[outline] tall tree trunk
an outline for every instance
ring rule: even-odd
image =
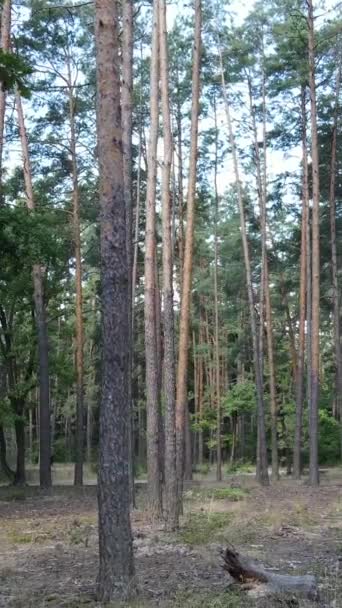
[[[184,209],[183,186],[183,162],[182,139],[182,121],[181,104],[180,93],[179,74],[177,69],[177,87],[176,110],[177,136],[177,145],[178,167],[177,181],[178,191],[178,208],[179,230],[178,242],[179,256],[179,278],[180,292],[182,292],[182,276],[184,260]]]
[[[83,483],[84,439],[84,347],[83,310],[82,269],[81,244],[80,209],[80,202],[78,176],[78,169],[76,145],[75,114],[75,105],[76,101],[74,95],[72,74],[71,73],[70,56],[67,65],[68,71],[69,117],[70,127],[70,141],[72,184],[73,222],[73,229],[75,260],[76,264],[75,271],[76,301],[75,313],[76,315],[76,334],[75,338],[76,346],[75,358],[76,366],[76,418],[75,441],[75,455],[74,484],[80,487]]]
[[[316,88],[315,75],[315,39],[313,5],[312,0],[308,0],[308,43],[309,77],[311,108],[311,146],[312,168],[312,196],[313,200],[312,217],[312,341],[311,364],[311,400],[309,429],[310,439],[310,485],[319,485],[318,442],[318,418],[319,396],[319,358],[320,338],[319,334],[320,328],[320,230],[319,226],[320,218],[320,212],[319,208],[320,198],[319,169],[318,135],[317,130]]]
[[[306,322],[307,326],[306,337],[306,351],[307,373],[307,401],[309,412],[309,420],[310,418],[311,396],[312,392],[311,371],[311,365],[312,359],[311,355],[312,349],[312,240],[311,219],[310,206],[308,209],[307,234],[306,238],[307,252],[306,284],[307,293],[306,298]]]
[[[272,480],[279,480],[279,467],[278,450],[277,427],[278,411],[276,389],[273,337],[273,325],[269,273],[269,268],[267,246],[267,135],[266,120],[267,122],[265,71],[263,65],[262,86],[263,127],[263,169],[262,192],[261,203],[262,201],[262,240],[263,244],[265,300],[266,323],[267,339],[267,348],[269,371],[270,401],[271,405],[271,441],[272,463]],[[264,49],[263,51],[263,62],[264,60]]]
[[[163,313],[164,339],[164,390],[165,412],[165,488],[166,526],[168,530],[173,530],[178,527],[177,496],[176,457],[175,414],[175,359],[174,336],[173,285],[172,234],[172,214],[170,190],[171,165],[172,161],[172,140],[169,98],[169,80],[166,11],[166,0],[159,0],[159,27],[161,99],[163,123],[163,137],[164,149],[162,171],[162,210],[163,232]]]
[[[158,0],[154,0],[150,88],[150,129],[148,151],[148,175],[146,199],[145,257],[145,344],[146,366],[146,399],[147,421],[147,463],[149,508],[153,517],[160,518],[162,513],[162,505],[160,471],[159,434],[159,387],[156,324],[156,262],[155,251],[156,247],[155,208],[157,165],[158,118],[159,52]]]
[[[14,472],[13,472],[8,464],[7,459],[7,452],[6,439],[3,426],[1,424],[0,427],[0,467],[7,478],[12,481],[14,478]]]
[[[275,480],[279,479],[278,447],[277,432],[277,404],[275,374],[273,338],[273,327],[271,299],[269,281],[269,268],[267,250],[267,168],[266,157],[267,151],[266,128],[266,99],[264,77],[262,86],[263,108],[263,171],[261,171],[261,162],[259,150],[255,112],[255,106],[253,102],[252,87],[251,81],[249,77],[248,82],[250,109],[252,120],[254,139],[255,161],[257,176],[257,186],[260,210],[262,247],[262,271],[260,305],[261,312],[265,303],[266,328],[267,340],[267,350],[269,369],[269,380],[270,392],[271,414],[272,458],[272,478]],[[263,342],[263,338],[260,336],[260,353],[262,361]],[[261,318],[262,320],[260,334],[263,335],[263,320],[264,316],[262,311]]]
[[[128,299],[126,231],[123,167],[119,61],[119,27],[116,2],[109,0],[96,0],[95,25],[97,75],[97,128],[100,182],[99,192],[101,211],[101,271],[102,293],[102,391],[99,420],[99,464],[98,487],[99,525],[99,555],[98,596],[100,602],[108,602],[117,597],[126,598],[133,585],[134,567],[131,529],[129,509],[130,503],[128,438],[130,413],[128,398],[129,364],[129,334],[127,308]]]
[[[184,480],[188,481],[192,480],[192,435],[190,415],[189,407],[187,407],[185,414],[186,418],[185,419],[185,426],[184,457]]]
[[[141,197],[141,168],[143,140],[143,103],[142,99],[143,77],[143,73],[141,69],[139,106],[138,149],[137,171],[136,190],[136,201],[135,214],[134,235],[133,252],[132,273],[132,341],[133,355],[134,355],[134,346],[135,310],[135,298],[137,282],[138,256],[139,249],[138,245],[139,237],[140,217]],[[141,51],[140,58],[142,63],[143,55],[143,48],[141,43]],[[134,356],[133,357],[132,368],[134,368]]]
[[[51,445],[50,422],[50,400],[49,379],[48,356],[48,337],[46,315],[46,308],[44,298],[44,292],[43,269],[38,263],[33,266],[33,283],[35,314],[35,320],[37,329],[38,345],[39,369],[40,437],[40,485],[43,487],[51,487]],[[27,136],[20,93],[16,91],[16,103],[21,144],[23,161],[24,176],[27,205],[28,209],[33,213],[35,206],[30,159]]]
[[[14,424],[17,450],[16,465],[16,470],[14,478],[14,485],[22,486],[26,484],[25,457],[25,425],[23,409],[20,405],[20,408],[16,408],[16,418]],[[19,415],[19,411],[21,412]]]
[[[1,38],[0,43],[2,52],[6,53],[10,51],[11,27],[11,0],[4,0],[2,5],[1,18]],[[1,85],[0,90],[0,206],[3,202],[2,183],[2,170],[3,156],[5,123],[6,101],[6,90]]]
[[[200,347],[201,353],[199,360],[199,367],[198,390],[198,407],[200,427],[198,434],[198,464],[201,465],[203,464],[204,452],[204,440],[202,427],[203,417],[203,393],[204,383],[203,379],[204,373],[204,363],[202,354],[202,350]],[[203,318],[202,305],[200,300],[199,342],[199,346],[201,347],[203,343]]]
[[[251,267],[246,226],[243,193],[239,173],[238,159],[235,141],[230,114],[230,108],[224,74],[221,49],[219,48],[222,89],[223,97],[225,108],[230,143],[232,150],[234,169],[235,181],[237,192],[239,208],[241,232],[244,258],[251,330],[253,346],[253,354],[256,386],[257,392],[258,436],[257,462],[259,465],[257,468],[257,477],[259,482],[264,485],[269,485],[266,441],[265,420],[265,413],[263,387],[263,382],[261,372],[256,318],[255,314]]]
[[[132,185],[132,113],[133,102],[132,100],[133,86],[133,0],[123,0],[122,5],[122,19],[123,23],[122,36],[122,126],[123,161],[124,190],[126,210],[126,239],[128,274],[128,299],[129,339],[130,348],[129,355],[129,362],[128,397],[130,408],[129,453],[129,470],[131,503],[133,507],[135,505],[134,476],[133,422],[132,380],[133,368],[133,348],[132,323],[133,315],[132,292],[132,240],[133,218]]]
[[[214,249],[214,297],[215,319],[215,347],[216,389],[216,449],[216,477],[217,481],[222,481],[222,465],[221,442],[221,398],[220,375],[220,356],[219,333],[218,286],[218,225],[219,199],[217,183],[218,153],[218,134],[217,123],[216,100],[214,97],[215,142],[214,175],[215,209]]]
[[[293,475],[295,479],[299,479],[301,475],[302,426],[304,391],[305,355],[305,335],[306,313],[307,262],[307,231],[309,200],[308,177],[307,141],[306,110],[306,96],[305,87],[302,85],[301,96],[302,134],[302,151],[303,167],[302,190],[302,212],[301,235],[300,279],[299,316],[299,340],[297,361],[296,384],[296,420],[293,465]]]
[[[341,57],[338,57],[339,64],[336,79],[335,102],[334,118],[332,134],[331,149],[330,172],[329,200],[330,208],[330,225],[331,247],[331,267],[332,277],[333,299],[334,335],[335,360],[336,366],[336,396],[337,408],[340,419],[341,433],[341,443],[340,450],[342,458],[342,362],[341,341],[340,318],[340,304],[338,280],[337,252],[336,241],[336,206],[335,195],[336,173],[336,152],[339,110],[339,99],[341,76]]]
[[[192,84],[191,127],[189,173],[187,203],[187,215],[184,256],[184,262],[182,272],[182,285],[180,319],[178,362],[177,375],[176,408],[176,443],[177,455],[178,511],[180,512],[182,507],[184,456],[185,422],[186,411],[188,407],[187,396],[188,362],[188,354],[190,325],[191,288],[192,282],[193,252],[196,184],[197,166],[198,128],[200,85],[201,39],[201,33],[202,13],[201,0],[195,0],[195,25],[193,55]]]

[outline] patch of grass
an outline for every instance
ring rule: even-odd
[[[23,532],[18,530],[14,528],[15,529],[10,529],[7,533],[7,537],[10,542],[15,545],[22,544],[28,544],[32,543],[37,544],[43,544],[52,540],[56,538],[55,534],[53,530],[28,530]]]
[[[233,502],[237,502],[244,499],[249,492],[245,489],[232,487],[218,487],[216,488],[200,488],[196,490],[190,490],[185,493],[185,498],[196,500],[203,500],[207,499],[212,500],[228,500]]]
[[[21,533],[17,532],[13,529],[8,535],[8,539],[11,543],[16,544],[28,544],[33,542],[33,535],[30,533]]]
[[[234,591],[228,591],[220,594],[212,593],[182,593],[177,595],[170,605],[174,608],[241,608],[255,605],[245,597],[247,596]]]
[[[209,513],[204,513],[191,513],[183,527],[178,534],[179,538],[183,543],[191,545],[202,545],[211,542],[219,531],[228,526],[231,520],[231,517],[229,513],[219,513],[215,512]]]
[[[214,488],[208,492],[208,497],[215,500],[229,500],[233,502],[239,501],[246,497],[248,493],[247,489],[227,487],[229,488]]]
[[[67,535],[70,544],[76,545],[80,545],[82,544],[87,547],[89,543],[89,539],[93,529],[92,520],[88,521],[84,518],[83,520],[75,519],[71,522]]]
[[[248,473],[254,473],[255,471],[255,466],[253,463],[245,462],[237,462],[232,465],[228,465],[226,466],[226,470],[227,474]]]
[[[25,487],[23,487],[7,486],[9,487],[1,488],[0,495],[0,500],[8,502],[15,501],[22,501],[26,500],[26,492],[27,494]]]
[[[208,474],[210,470],[210,465],[207,463],[200,464],[198,464],[193,467],[193,472],[202,475],[208,475]]]

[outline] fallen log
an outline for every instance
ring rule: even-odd
[[[260,563],[240,554],[233,548],[227,548],[223,553],[222,557],[224,562],[223,567],[230,575],[233,579],[243,585],[255,595],[290,594],[314,601],[318,599],[317,581],[314,575],[297,575],[279,574],[268,570]]]

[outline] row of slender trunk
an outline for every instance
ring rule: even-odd
[[[75,484],[80,486],[83,482],[84,422],[84,406],[83,307],[80,213],[80,199],[77,160],[74,88],[71,69],[71,56],[67,52],[66,59],[67,75],[66,79],[69,107],[71,169],[73,213],[73,227],[76,269],[75,275],[76,311],[75,338],[76,396],[75,471]],[[46,295],[44,291],[45,269],[37,262],[32,268],[33,293],[38,350],[39,370],[40,435],[40,485],[48,488],[51,484],[51,424],[49,376],[49,358],[48,335],[46,312]],[[22,101],[19,89],[17,87],[15,98],[22,154],[24,179],[27,207],[30,212],[34,212],[36,207],[28,139]],[[6,52],[10,52],[11,42],[11,0],[5,0],[2,11],[1,22],[1,48]],[[0,93],[0,172],[2,164],[4,129],[4,123],[6,104],[6,91],[2,89]],[[18,446],[18,451],[25,453],[24,434],[18,422],[16,432],[22,445]],[[19,475],[21,483],[25,483],[25,456],[20,455],[20,461],[23,472]]]

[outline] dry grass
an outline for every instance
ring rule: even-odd
[[[281,597],[259,600],[251,598],[243,591],[231,589],[225,591],[226,580],[221,570],[218,547],[230,543],[246,553],[288,573],[315,573],[319,580],[321,600],[316,606],[327,608],[342,608],[342,564],[337,559],[342,556],[342,510],[341,489],[336,483],[341,481],[335,470],[328,484],[317,490],[289,481],[283,481],[271,488],[261,489],[250,479],[241,483],[238,488],[227,488],[223,484],[206,488],[194,488],[187,502],[181,531],[172,537],[150,521],[147,513],[141,510],[133,514],[133,528],[151,553],[137,554],[137,568],[141,594],[134,602],[112,604],[113,608],[274,608],[288,605],[288,598]],[[70,496],[28,497],[22,492],[0,503],[0,557],[3,567],[0,572],[0,608],[100,608],[93,595],[97,564],[96,499],[70,493]],[[311,606],[308,602],[297,602],[299,608]],[[176,553],[186,546],[189,554]],[[232,489],[236,493],[232,500]],[[331,479],[336,485],[331,487]]]

